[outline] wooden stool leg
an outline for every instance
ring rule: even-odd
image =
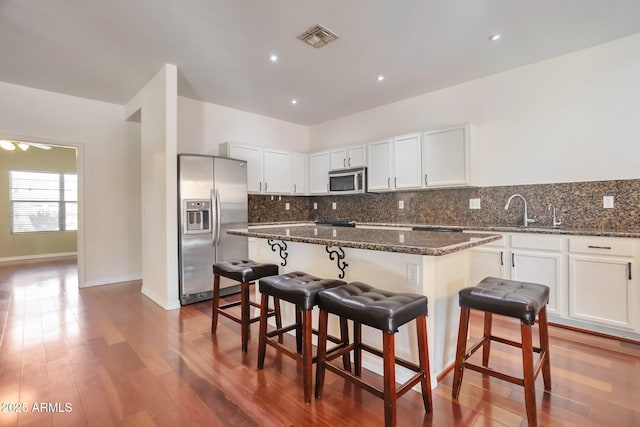
[[[340,335],[341,343],[345,345],[349,345],[349,336],[347,319],[343,317],[340,317]],[[343,368],[346,370],[351,371],[351,366],[349,353],[345,353],[342,357],[343,361]]]
[[[424,407],[427,413],[431,413],[432,409],[432,395],[429,358],[427,328],[425,316],[421,316],[416,319],[417,327],[417,335],[419,354],[419,363],[420,369],[425,373],[421,381],[421,388]]]
[[[531,326],[526,324],[521,324],[522,346],[523,367],[525,402],[527,417],[529,427],[537,427],[535,389],[535,384],[532,339]]]
[[[303,366],[303,382],[305,403],[311,403],[312,385],[312,361],[313,357],[312,352],[312,310],[302,310],[301,313],[302,320],[303,340],[302,356]]]
[[[391,427],[396,425],[396,406],[397,400],[395,374],[395,351],[394,334],[392,333],[383,332],[383,344],[384,384],[384,396],[385,418],[385,427]]]
[[[361,347],[362,331],[361,323],[354,321],[354,373],[357,377],[361,376],[362,364],[362,351]]]
[[[249,283],[241,283],[241,329],[242,351],[243,353],[247,353],[250,328],[250,320],[249,287]]]
[[[325,373],[324,361],[326,357],[328,312],[320,309],[319,318],[318,336],[317,347],[316,376],[315,395],[316,399],[321,399],[323,389]]]
[[[540,344],[541,352],[545,352],[545,359],[542,365],[542,370],[544,385],[545,390],[550,391],[551,389],[550,357],[549,350],[549,343],[548,328],[546,304],[539,313],[539,326]]]
[[[484,329],[483,358],[483,366],[488,367],[489,362],[491,341],[489,337],[491,336],[492,324],[492,313],[488,312],[484,312]]]
[[[211,333],[214,334],[216,333],[218,318],[219,297],[220,293],[220,275],[214,275],[213,290],[212,313],[212,320]]]
[[[464,370],[464,358],[466,351],[466,345],[468,332],[468,328],[470,309],[467,307],[460,307],[460,317],[458,337],[455,363],[454,370],[454,376],[452,392],[452,399],[457,400],[459,396]]]
[[[302,319],[301,310],[299,306],[295,306],[296,328],[296,348],[298,353],[301,354],[302,352],[303,340]]]
[[[280,330],[281,328],[282,330],[282,319],[281,314],[280,299],[275,297],[274,298],[274,307],[275,315],[276,329]],[[281,333],[278,338],[278,341],[281,345],[283,342],[283,334]],[[268,311],[268,307],[267,308],[263,308]]]
[[[266,350],[267,319],[268,305],[268,295],[263,293],[261,296],[261,305],[259,327],[258,359],[257,368],[263,370]]]

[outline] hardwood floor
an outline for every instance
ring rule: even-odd
[[[110,426],[146,426],[217,425],[224,426],[383,426],[383,401],[328,372],[322,400],[307,405],[303,403],[301,371],[292,359],[268,350],[264,370],[256,371],[257,325],[253,325],[248,354],[241,353],[239,326],[225,318],[220,318],[217,336],[210,336],[210,301],[167,312],[140,294],[140,283],[134,282],[78,290],[74,262],[51,262],[38,264],[0,265],[0,376],[0,426]],[[640,346],[550,327],[552,392],[545,395],[540,377],[536,384],[539,423],[546,426],[640,426]],[[524,395],[520,387],[468,371],[464,377],[459,402],[451,402],[452,372],[445,376],[434,391],[434,414],[425,415],[419,393],[412,391],[398,400],[399,426],[525,426]],[[492,366],[519,375],[520,358],[517,350],[495,344],[492,348]],[[517,340],[519,326],[495,317],[494,332]],[[480,335],[480,318],[472,318],[472,336]]]

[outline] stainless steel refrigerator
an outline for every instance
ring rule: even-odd
[[[179,272],[180,300],[183,305],[212,298],[213,280],[212,265],[217,262],[235,259],[246,259],[248,255],[248,241],[246,237],[227,235],[226,230],[247,227],[248,216],[247,175],[247,161],[202,155],[178,154],[179,250]],[[238,292],[240,286],[222,277],[221,290],[222,295]]]

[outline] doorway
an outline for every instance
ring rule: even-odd
[[[73,259],[78,269],[78,282],[81,287],[84,282],[84,272],[82,268],[83,248],[81,244],[82,213],[80,164],[79,147],[41,142],[0,139],[0,263],[14,263],[50,261],[54,259]]]

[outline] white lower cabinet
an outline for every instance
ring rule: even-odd
[[[567,310],[566,291],[566,256],[560,253],[536,251],[530,251],[519,249],[512,249],[511,256],[511,278],[518,281],[542,284],[550,288],[549,302],[547,307],[548,313],[566,315]]]
[[[563,316],[567,316],[567,242],[565,237],[534,234],[519,233],[511,236],[511,280],[542,284],[550,287],[549,303],[547,307],[548,313]]]
[[[508,256],[507,249],[509,236],[503,234],[503,239],[486,244],[481,246],[475,247],[470,250],[470,285],[474,286],[487,277],[509,278],[509,271]]]
[[[588,239],[570,238],[569,271],[569,316],[573,319],[629,330],[640,330],[637,324],[636,319],[639,313],[637,281],[635,277],[635,245],[633,239]]]
[[[557,236],[528,233],[508,233],[498,242],[470,249],[470,284],[475,285],[486,276],[492,276],[547,285],[550,289],[550,300],[547,308],[552,321],[608,334],[640,339],[640,286],[637,277],[640,273],[637,266],[640,243],[639,239],[577,236]]]

